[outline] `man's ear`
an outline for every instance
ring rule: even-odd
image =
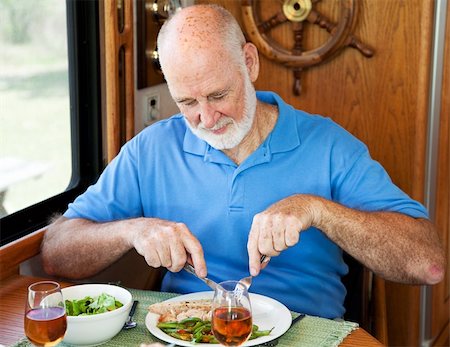
[[[258,51],[255,45],[249,42],[248,42],[243,46],[245,57],[245,62],[250,78],[252,82],[255,82],[258,77],[259,73],[259,58]]]

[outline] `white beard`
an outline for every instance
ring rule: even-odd
[[[201,121],[195,128],[186,120],[186,123],[190,129],[196,136],[205,141],[211,146],[218,150],[231,149],[238,146],[251,129],[255,115],[257,99],[256,98],[254,87],[246,70],[244,73],[244,100],[243,117],[240,122],[236,122],[233,118],[226,116],[222,116],[212,128],[207,129]],[[221,128],[226,125],[228,128],[224,134],[215,134],[212,132]]]

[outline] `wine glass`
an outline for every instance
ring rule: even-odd
[[[251,305],[247,287],[238,281],[226,281],[220,283],[215,290],[212,305],[212,316],[211,329],[215,337],[221,345],[230,346],[239,346],[245,342],[250,337],[252,330],[252,316]]]
[[[66,331],[67,325],[65,306],[60,286],[57,282],[49,281],[43,281],[32,284],[28,287],[28,292],[25,309],[24,329],[27,337],[34,346],[54,346],[61,342]]]

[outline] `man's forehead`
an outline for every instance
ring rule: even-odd
[[[178,65],[173,69],[169,69],[166,79],[170,90],[174,98],[191,98],[206,97],[224,90],[228,90],[232,88],[234,82],[239,80],[238,71],[230,68],[226,63],[222,64],[216,60],[209,60],[203,64],[190,64],[188,60],[182,65]]]
[[[211,77],[221,78],[221,71],[223,67],[220,60],[221,56],[220,54],[216,54],[212,51],[208,52],[204,52],[204,50],[176,50],[170,55],[166,55],[162,64],[166,79],[174,82],[187,83],[201,83]]]
[[[195,38],[188,36],[181,38],[180,36],[175,39],[170,39],[163,46],[160,52],[160,61],[164,70],[170,70],[174,71],[179,70],[186,72],[186,70],[207,69],[209,64],[212,62],[218,62],[226,60],[225,56],[227,53],[217,41],[206,37],[203,39]]]

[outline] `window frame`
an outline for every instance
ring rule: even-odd
[[[66,0],[68,47],[70,111],[71,125],[72,161],[72,176],[68,188],[64,192],[9,215],[0,218],[0,246],[7,244],[46,226],[53,217],[64,212],[67,208],[68,203],[72,201],[90,185],[97,180],[104,166],[102,146],[102,116],[101,89],[100,26],[99,1],[90,1]]]

